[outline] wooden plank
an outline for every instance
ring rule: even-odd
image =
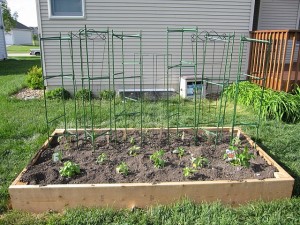
[[[288,39],[288,33],[285,33],[284,37],[283,48],[283,55],[281,63],[281,68],[279,80],[277,88],[278,91],[281,91],[282,89],[282,83],[284,72],[285,62],[287,49]]]
[[[258,74],[257,66],[258,62],[258,43],[255,43],[254,41],[253,46],[254,50],[254,54],[252,60],[253,64],[251,72],[250,76],[251,75],[257,76]],[[256,35],[252,37],[255,39],[257,39],[257,34],[253,34]],[[251,80],[255,83],[257,83],[257,80]]]
[[[295,74],[294,83],[294,87],[293,87],[294,89],[297,84],[299,78],[298,77],[299,73],[300,61],[300,46],[298,46],[297,62],[296,65]],[[298,40],[300,37],[299,32],[297,32],[297,41],[300,41]]]
[[[287,83],[285,88],[285,92],[289,92],[290,86],[290,81],[291,75],[293,68],[294,57],[296,45],[297,35],[297,33],[293,33],[292,36],[293,34],[292,43],[292,49],[290,58],[290,62],[288,76]]]
[[[277,33],[271,33],[270,39],[272,44],[271,44],[269,66],[267,73],[266,87],[271,88],[272,79],[274,75],[273,73],[272,75],[272,69],[274,65],[274,59],[276,51],[275,50],[275,46],[277,43],[276,37]],[[273,42],[275,41],[276,43]]]
[[[274,66],[272,72],[273,76],[272,85],[271,83],[271,88],[275,91],[278,85],[277,84],[279,76],[280,60],[282,53],[281,54],[283,47],[282,49],[283,39],[283,32],[281,32],[276,34],[276,42],[275,49]]]
[[[270,164],[275,166],[278,171],[274,174],[276,178],[271,178],[263,180],[253,179],[249,179],[242,181],[219,180],[217,181],[198,181],[176,182],[164,182],[155,184],[147,183],[128,183],[106,184],[66,184],[41,186],[37,185],[18,185],[18,182],[14,182],[9,188],[12,206],[15,209],[38,213],[49,211],[61,211],[68,207],[76,207],[80,206],[91,207],[97,207],[130,208],[139,207],[143,208],[160,204],[170,204],[185,198],[190,199],[198,203],[205,202],[221,201],[223,203],[230,204],[234,206],[256,200],[270,201],[275,199],[291,197],[294,181],[292,177],[264,151],[260,147],[256,146],[257,152]],[[252,146],[255,146],[254,142],[238,128],[233,130],[238,134],[243,134]],[[213,131],[222,129],[206,127],[202,129]],[[63,133],[64,129],[56,129],[53,134]],[[230,132],[230,126],[223,129]],[[101,132],[108,129],[100,129],[95,131]],[[84,129],[78,129],[79,132],[84,132]],[[128,130],[137,130],[134,128],[128,128]],[[152,130],[160,130],[160,128],[155,128]],[[126,130],[124,128],[119,130]]]

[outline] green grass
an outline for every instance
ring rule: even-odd
[[[25,86],[24,80],[26,71],[33,65],[40,65],[39,59],[33,58],[15,58],[0,62],[0,159],[0,215],[0,224],[131,224],[260,224],[299,224],[300,202],[300,124],[289,124],[273,121],[266,121],[261,124],[259,144],[269,153],[286,169],[293,175],[296,180],[294,191],[294,199],[277,201],[270,203],[254,203],[236,208],[232,208],[219,204],[194,204],[187,202],[177,204],[171,207],[158,207],[146,210],[139,210],[132,212],[124,210],[118,211],[106,209],[76,209],[68,210],[63,214],[50,213],[39,215],[28,214],[15,211],[7,211],[9,197],[8,192],[8,187],[29,161],[46,139],[46,128],[45,124],[43,100],[22,101],[11,98],[10,95]],[[160,118],[153,119],[150,112],[162,113],[163,102],[155,105],[145,104],[145,111],[149,113],[145,117],[145,127],[161,126]],[[181,125],[193,123],[192,104],[184,101],[182,109],[186,112],[182,118]],[[256,117],[249,108],[238,107],[239,119],[251,120]],[[49,111],[53,117],[62,113],[61,102],[54,100],[49,103]],[[228,104],[228,115],[225,120],[228,124],[232,117],[232,104]],[[129,123],[134,127],[139,127],[138,119],[131,118]],[[247,133],[255,138],[255,130],[244,128]],[[67,109],[71,109],[73,105],[73,100],[67,100]],[[58,121],[51,129],[62,126]],[[136,103],[129,103],[130,108],[136,108]],[[102,107],[107,109],[104,114],[108,114],[106,102]],[[74,122],[69,118],[70,126],[74,126]],[[125,125],[120,122],[120,126]],[[121,100],[118,104],[122,104]]]
[[[8,47],[7,48],[7,52],[8,54],[13,53],[13,54],[20,53],[28,53],[29,55],[30,49],[38,49],[41,47],[37,45],[12,45]]]

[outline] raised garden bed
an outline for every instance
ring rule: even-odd
[[[103,136],[96,138],[95,151],[91,151],[91,144],[87,141],[80,140],[78,144],[80,150],[74,151],[77,147],[77,142],[63,138],[58,141],[57,137],[48,140],[30,163],[15,180],[9,188],[13,208],[34,212],[42,212],[50,210],[61,211],[66,207],[87,206],[108,206],[117,208],[130,207],[145,207],[157,204],[168,204],[186,198],[199,202],[219,201],[235,205],[255,200],[263,200],[268,201],[280,198],[291,197],[294,179],[268,155],[259,147],[255,146],[253,141],[239,129],[234,130],[241,140],[240,149],[248,144],[255,157],[250,162],[249,168],[231,165],[223,159],[224,152],[228,148],[230,128],[223,128],[225,132],[222,137],[222,141],[216,146],[207,132],[215,130],[215,128],[199,129],[197,144],[196,145],[192,129],[181,129],[178,134],[172,129],[169,135],[171,146],[168,150],[166,130],[158,129],[145,129],[143,133],[144,141],[143,147],[139,150],[140,138],[139,131],[127,128],[126,137],[123,129],[118,129],[118,142]],[[69,160],[80,165],[80,172],[72,178],[61,177],[59,171],[63,164]],[[164,149],[164,158],[165,163],[163,168],[155,168],[149,157],[158,149]],[[209,161],[198,168],[193,168],[194,171],[188,176],[184,176],[183,170],[187,167],[192,168],[191,157],[196,158],[201,156]],[[122,161],[128,165],[129,171],[127,175],[117,173],[116,168]],[[52,155],[60,150],[64,153],[61,162],[53,162]],[[97,157],[102,153],[107,153],[107,160],[103,163],[96,163]],[[184,148],[183,156],[179,158],[177,149]],[[128,154],[132,149],[136,149],[135,157]],[[64,130],[56,129],[53,134],[61,134]]]

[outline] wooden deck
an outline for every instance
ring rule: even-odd
[[[270,40],[272,43],[269,50],[266,44],[252,42],[250,48],[248,74],[265,79],[265,87],[280,91],[291,92],[296,86],[296,84],[300,85],[300,74],[299,70],[300,66],[300,54],[299,47],[297,44],[300,40],[300,30],[263,30],[251,32],[251,38],[262,40]],[[250,80],[262,86],[264,84],[263,80],[255,79]]]

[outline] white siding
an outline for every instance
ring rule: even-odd
[[[12,29],[10,32],[5,34],[6,43],[9,45],[32,45],[32,33],[30,30]]]
[[[141,30],[143,31],[143,54],[155,53],[156,54],[166,54],[166,31],[167,27],[198,27],[200,31],[204,30],[209,31],[214,30],[219,33],[229,33],[236,32],[236,45],[238,45],[239,36],[243,34],[248,35],[250,22],[252,20],[251,9],[251,0],[189,0],[185,1],[175,0],[154,0],[150,1],[132,0],[106,0],[102,1],[92,0],[86,0],[85,5],[86,19],[49,19],[48,14],[48,0],[39,0],[41,21],[41,31],[43,37],[56,36],[61,32],[64,34],[71,31],[77,31],[86,25],[90,28],[99,29],[104,29],[108,27],[116,32],[137,33]],[[58,59],[59,51],[57,47],[57,43],[49,42],[44,46],[45,60],[45,67],[47,74],[52,74],[59,73]],[[232,70],[232,76],[235,77],[237,70],[238,46],[234,50]],[[152,81],[152,77],[150,69],[145,71],[145,84]],[[48,86],[55,86],[59,85],[59,79],[53,79],[48,81]],[[172,82],[176,87],[179,81],[175,74]],[[133,54],[138,49],[130,45]],[[151,67],[151,64],[144,63],[144,68]],[[157,82],[163,83],[163,78]],[[178,50],[173,55],[179,54]],[[71,81],[66,81],[68,85]],[[191,44],[188,37],[189,45]],[[160,62],[164,59],[160,58]],[[163,72],[163,68],[159,69]],[[243,60],[246,61],[246,56]]]
[[[0,60],[7,58],[6,46],[5,42],[4,29],[2,29],[0,28]],[[0,6],[0,27],[4,27],[3,26],[2,13],[1,8]],[[0,3],[1,5],[1,0]]]
[[[300,2],[299,0],[261,0],[260,7],[259,17],[258,30],[266,30],[287,29],[297,29],[298,15],[299,4]]]
[[[258,30],[277,30],[298,29],[298,20],[299,8],[300,0],[261,0],[260,7],[259,17]],[[292,42],[290,39],[288,42],[286,57],[286,63],[289,63],[290,59],[291,52],[292,46]],[[295,62],[297,59],[299,47],[297,44],[295,54]]]

